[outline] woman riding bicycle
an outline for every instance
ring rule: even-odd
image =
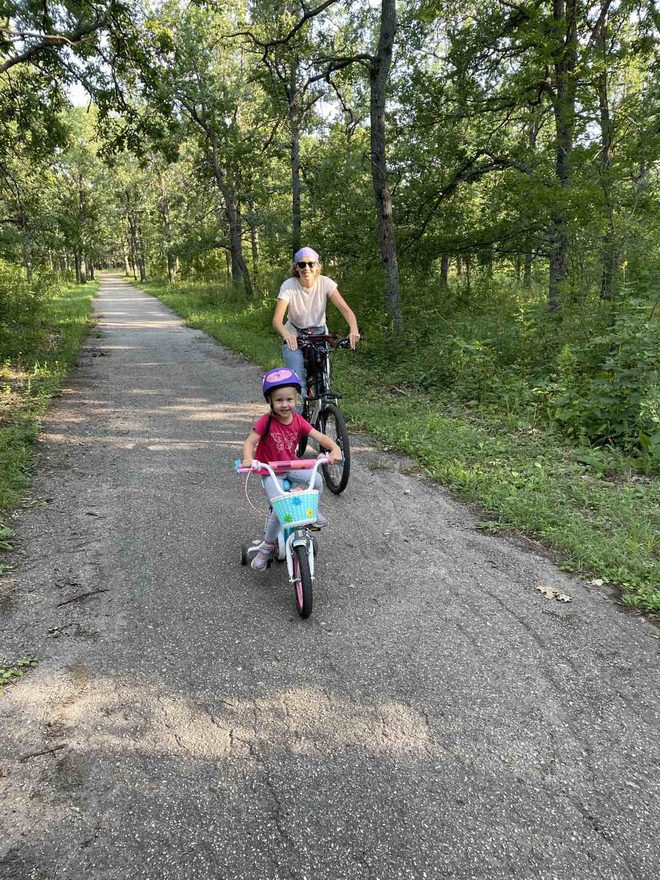
[[[286,366],[298,374],[303,381],[303,397],[305,393],[305,367],[302,353],[298,346],[298,336],[301,331],[311,334],[324,334],[328,332],[326,322],[326,304],[329,299],[343,316],[349,327],[348,337],[351,349],[355,349],[360,338],[356,317],[340,293],[335,282],[322,274],[318,253],[311,248],[303,247],[295,255],[291,270],[291,277],[282,284],[278,296],[272,323],[275,329],[283,337],[283,359]]]

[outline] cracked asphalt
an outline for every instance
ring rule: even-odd
[[[12,520],[18,536],[12,569],[0,582],[0,660],[34,655],[40,665],[0,696],[0,877],[4,880],[290,880],[382,880],[432,878],[467,880],[655,880],[660,874],[660,675],[658,630],[644,618],[622,610],[607,591],[564,574],[531,545],[478,531],[476,514],[415,472],[410,462],[378,448],[368,437],[354,437],[354,470],[345,495],[321,499],[331,525],[320,534],[314,614],[301,622],[280,565],[261,575],[239,565],[239,543],[259,536],[262,520],[245,502],[244,481],[230,470],[254,416],[261,412],[258,368],[182,322],[158,301],[107,275],[95,304],[99,319],[63,392],[44,422],[31,496]],[[538,586],[549,586],[573,597],[570,605],[543,598]]]

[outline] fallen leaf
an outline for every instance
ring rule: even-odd
[[[563,602],[568,603],[572,601],[572,597],[566,594],[562,593],[556,593],[555,596],[556,599]]]
[[[591,585],[601,587],[599,586],[603,586],[605,580],[601,579],[592,579],[590,582]]]
[[[536,588],[545,598],[550,599],[557,597],[557,591],[551,587],[540,586]]]

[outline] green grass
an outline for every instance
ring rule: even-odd
[[[92,283],[55,289],[40,303],[37,321],[32,315],[29,330],[22,336],[19,330],[11,337],[5,338],[0,355],[0,513],[17,505],[29,481],[34,449],[33,445],[40,426],[40,420],[71,366],[81,343],[91,326],[91,302],[98,285]]]
[[[343,391],[342,407],[353,429],[367,430],[387,447],[408,453],[431,478],[452,489],[457,496],[482,505],[499,527],[519,530],[561,553],[564,568],[585,576],[596,576],[620,588],[623,600],[630,606],[652,613],[660,613],[660,485],[657,478],[641,474],[631,459],[613,449],[574,448],[555,432],[516,414],[482,406],[462,405],[449,395],[418,393],[405,388],[383,387],[382,375],[368,370],[358,354],[343,353],[335,359],[335,386]],[[145,287],[183,317],[190,326],[202,329],[233,349],[247,355],[266,368],[280,363],[280,346],[271,326],[272,300],[247,306],[241,298],[204,285],[171,287],[151,283]]]

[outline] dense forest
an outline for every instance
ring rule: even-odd
[[[257,307],[273,297],[299,244],[313,245],[357,313],[366,339],[363,359],[396,387],[415,393],[449,392],[464,403],[530,411],[574,442],[618,446],[649,473],[660,463],[660,342],[658,288],[660,265],[660,90],[658,43],[660,14],[653,0],[408,0],[375,2],[274,0],[108,0],[47,3],[35,0],[2,0],[0,18],[0,358],[21,333],[37,333],[41,305],[64,280],[89,281],[100,266],[118,268],[140,281],[163,279],[172,285],[212,283],[230,299]]]

